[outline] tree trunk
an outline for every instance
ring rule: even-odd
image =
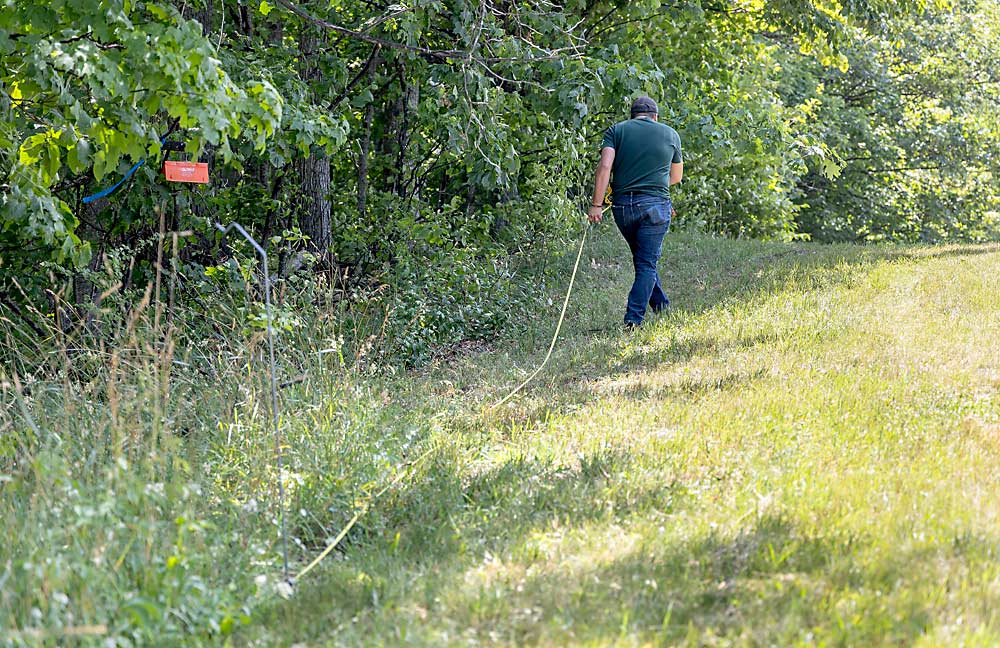
[[[320,256],[322,261],[329,261],[329,251],[332,239],[331,204],[329,200],[331,173],[329,157],[323,153],[313,152],[308,157],[295,160],[294,167],[299,193],[299,227],[308,238],[307,248]],[[302,56],[299,73],[301,78],[308,83],[319,76],[319,72],[311,62],[310,56],[319,42],[315,34],[307,30],[302,33],[299,42],[299,50]]]
[[[295,171],[299,181],[300,199],[300,227],[303,233],[309,237],[309,249],[324,258],[328,255],[332,239],[331,202],[329,198],[331,177],[329,157],[325,155],[313,154],[307,158],[296,160]]]
[[[401,66],[400,80],[402,88],[402,94],[400,104],[402,108],[402,123],[398,133],[396,171],[394,181],[394,192],[401,198],[406,199],[406,180],[410,164],[409,147],[412,136],[411,120],[416,118],[417,111],[419,107],[419,85],[409,83],[406,78],[406,67]]]

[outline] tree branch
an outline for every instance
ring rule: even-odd
[[[387,40],[334,24],[314,16],[287,0],[277,0],[277,3],[301,18],[316,25],[339,34],[361,41],[393,49],[401,49],[441,59],[455,58],[464,59],[470,59],[472,53],[460,50],[436,50]]]
[[[360,81],[364,76],[368,75],[375,64],[377,56],[381,49],[381,45],[376,44],[373,48],[365,64],[355,77],[351,79],[340,94],[328,104],[328,109],[332,110],[340,104],[348,95]]]
[[[888,168],[876,169],[860,169],[865,173],[869,174],[882,173],[888,173],[910,171],[930,171],[939,170],[943,167],[939,166],[909,167]]]
[[[546,55],[534,57],[480,57],[473,54],[474,49],[466,50],[446,50],[435,49],[387,40],[352,29],[331,23],[315,16],[297,6],[288,0],[276,0],[278,4],[303,19],[323,28],[353,39],[392,49],[405,50],[441,60],[456,59],[480,63],[513,62],[524,62],[528,63],[541,61],[558,60],[566,58],[563,52],[573,52],[567,58],[582,58],[583,54],[579,51],[579,47],[567,47],[548,50]]]

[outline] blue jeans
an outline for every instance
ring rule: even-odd
[[[616,224],[631,249],[635,274],[635,278],[629,294],[624,320],[626,324],[641,324],[648,306],[654,313],[669,307],[669,300],[663,290],[657,270],[663,239],[669,228],[672,210],[672,205],[669,199],[647,194],[632,193],[614,197],[612,208]]]

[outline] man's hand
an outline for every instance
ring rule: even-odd
[[[608,146],[604,146],[601,151],[601,158],[595,173],[594,190],[592,196],[592,201],[588,211],[588,220],[592,223],[600,223],[602,219],[603,204],[606,199],[606,194],[613,166],[615,155],[615,148]]]

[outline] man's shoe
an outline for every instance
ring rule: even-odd
[[[625,321],[623,327],[623,329],[626,333],[633,332],[639,329],[640,324],[629,321]]]

